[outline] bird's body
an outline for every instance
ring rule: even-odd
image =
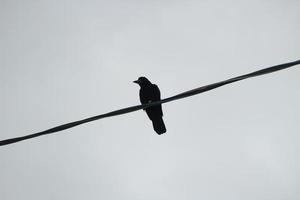
[[[140,77],[137,81],[133,81],[136,83],[140,85],[140,92],[139,90],[140,101],[143,105],[147,103],[161,100],[160,91],[157,85],[151,83],[148,79],[144,77]],[[166,128],[163,119],[162,120],[163,115],[162,108],[161,104],[158,105],[149,107],[145,109],[144,109],[152,122],[154,130],[160,135],[166,132]]]

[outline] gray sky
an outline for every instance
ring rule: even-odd
[[[123,107],[138,104],[138,87],[131,82],[143,74],[159,86],[163,97],[167,97],[189,89],[260,69],[269,66],[299,59],[300,45],[300,4],[299,0],[205,1],[174,1],[170,0],[152,1],[115,0],[107,1],[92,0],[80,1],[76,0],[42,1],[0,0],[0,114],[1,140],[43,130],[59,124],[99,114]],[[160,136],[156,135],[145,113],[140,111],[87,124],[52,135],[42,137],[0,148],[0,188],[1,200],[38,199],[48,200],[81,199],[96,200],[100,199],[113,200],[117,199],[144,200],[157,199],[256,200],[300,200],[299,118],[300,114],[299,65],[288,70],[236,83],[204,94],[163,105],[167,134]]]

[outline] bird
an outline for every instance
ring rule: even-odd
[[[141,104],[144,104],[152,102],[161,100],[161,96],[160,91],[157,85],[153,84],[145,77],[139,77],[138,80],[132,81],[135,83],[139,85],[140,86],[139,95]],[[160,104],[158,105],[152,106],[144,109],[146,112],[150,120],[152,121],[153,127],[155,131],[158,135],[160,135],[166,132],[166,128],[163,120],[163,116],[162,105]]]

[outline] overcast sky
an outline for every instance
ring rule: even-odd
[[[200,86],[274,65],[300,59],[300,0],[253,0],[249,1],[227,0],[222,1],[194,0],[179,1],[171,0],[89,0],[83,1],[75,0],[45,1],[33,0],[0,0],[0,140],[37,132],[60,124],[88,117],[139,103],[138,93],[139,87],[131,82],[144,75],[160,87],[163,98]],[[236,83],[196,96],[163,105],[165,123],[167,127],[167,133],[159,136],[153,131],[151,122],[143,111],[105,119],[87,124],[52,135],[40,137],[0,148],[0,200],[64,200],[68,199],[109,200],[167,200],[197,199],[214,200],[300,200],[300,123],[300,65],[290,69]]]

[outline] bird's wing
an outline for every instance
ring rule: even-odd
[[[153,99],[154,101],[158,101],[161,100],[161,96],[160,91],[157,85],[153,84]]]
[[[153,99],[154,101],[158,101],[161,100],[161,96],[160,91],[157,85],[153,84]],[[162,106],[161,105],[157,105],[159,106],[156,106],[157,111],[161,117],[162,116],[163,116]]]

